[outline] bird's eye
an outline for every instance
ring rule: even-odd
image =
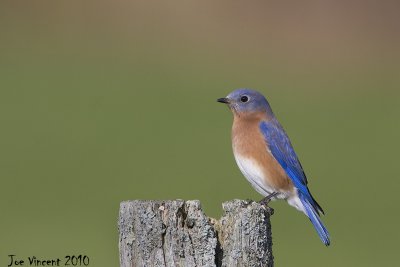
[[[248,102],[249,98],[248,97],[244,95],[245,96],[241,96],[240,101],[244,103],[247,102]]]

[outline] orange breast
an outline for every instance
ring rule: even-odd
[[[290,179],[284,170],[273,156],[269,150],[266,142],[259,128],[260,121],[264,119],[262,114],[252,114],[252,116],[242,117],[235,116],[232,131],[232,142],[234,153],[238,153],[242,157],[249,158],[256,161],[258,166],[260,167],[264,175],[264,184],[278,191],[290,191],[293,189],[293,185]]]

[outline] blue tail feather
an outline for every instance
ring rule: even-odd
[[[309,218],[317,232],[320,238],[325,245],[328,246],[330,245],[330,241],[329,234],[327,230],[319,217],[318,213],[308,199],[303,194],[299,193],[299,197],[302,203]]]

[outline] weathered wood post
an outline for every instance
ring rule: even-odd
[[[209,218],[203,212],[199,201],[194,200],[190,201],[179,200],[155,201],[134,200],[122,202],[120,208],[118,225],[119,230],[120,267],[136,267],[149,266],[153,267],[180,266],[224,266],[228,267],[239,266],[273,266],[271,226],[270,217],[273,213],[272,209],[252,201],[234,200],[223,203],[224,214],[220,220]]]

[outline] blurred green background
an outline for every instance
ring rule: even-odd
[[[398,264],[398,247],[400,218],[397,197],[400,184],[398,174],[400,123],[400,33],[399,4],[393,1],[120,1],[2,1],[0,5],[0,211],[0,266],[7,266],[9,254],[47,258],[84,254],[90,257],[90,266],[119,266],[117,220],[120,201],[131,199],[200,199],[208,216],[221,216],[221,202],[235,198],[261,199],[242,176],[233,159],[230,141],[231,113],[215,100],[240,87],[255,88],[264,93],[290,136],[309,178],[311,190],[327,213],[323,219],[332,236],[332,245],[328,249],[321,243],[307,218],[283,202],[274,202],[273,229],[275,266],[392,266]]]

